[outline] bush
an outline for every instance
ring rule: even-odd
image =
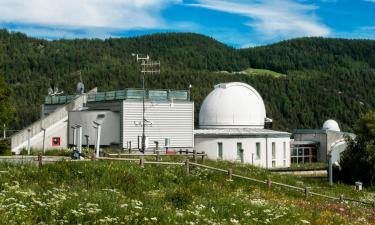
[[[173,206],[177,208],[182,209],[186,208],[188,205],[192,203],[192,195],[188,190],[179,188],[174,191],[166,194],[166,200],[172,203]]]
[[[0,155],[5,156],[12,155],[10,148],[10,140],[8,139],[2,139],[4,140],[0,140]]]

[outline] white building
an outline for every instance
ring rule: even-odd
[[[42,149],[44,144],[45,149],[59,148],[64,149],[73,146],[88,145],[92,146],[96,144],[98,127],[96,123],[100,123],[100,147],[112,146],[125,149],[131,148],[136,149],[140,148],[142,132],[143,90],[137,89],[128,89],[105,92],[98,92],[94,89],[88,93],[74,96],[47,96],[42,109],[42,118],[11,137],[11,147],[13,152],[17,154],[23,149]],[[175,149],[192,149],[194,144],[194,105],[190,98],[188,91],[164,90],[146,90],[145,103],[145,133],[147,150],[152,150],[157,142],[160,148],[167,147]]]
[[[296,129],[293,133],[294,139],[291,143],[292,148],[291,153],[292,151],[291,157],[292,163],[328,162],[330,156],[332,156],[332,161],[335,163],[339,163],[341,154],[344,152],[347,146],[346,137],[354,138],[356,136],[352,133],[346,132],[342,132],[338,123],[334,120],[330,119],[325,121],[321,129]]]
[[[232,82],[234,83],[225,83],[216,85],[214,90],[204,100],[199,113],[199,127],[201,128],[194,131],[195,137],[195,149],[198,151],[205,151],[210,159],[218,159],[243,162],[267,168],[276,167],[290,167],[290,133],[264,129],[265,125],[265,121],[270,121],[266,116],[265,106],[262,98],[254,88],[244,83]]]

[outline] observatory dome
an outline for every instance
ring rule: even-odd
[[[336,131],[340,132],[340,129],[338,123],[334,120],[330,120],[332,119],[325,121],[322,128],[323,130],[327,130]]]
[[[262,98],[258,92],[252,87],[244,83],[234,82],[229,83],[216,84],[214,89],[205,99],[202,104],[199,115],[199,122],[200,128],[264,128],[264,123],[266,116],[265,106]]]

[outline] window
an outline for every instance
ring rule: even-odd
[[[261,157],[261,147],[259,142],[257,142],[256,145],[256,159],[260,159]]]
[[[276,167],[276,161],[274,159],[272,162],[272,167]]]
[[[276,143],[274,142],[272,142],[272,159],[275,159],[276,157]]]
[[[317,160],[317,151],[318,147],[317,144],[313,144],[307,143],[306,144],[302,143],[303,144],[295,144],[291,146],[291,163],[309,163],[316,162]]]
[[[239,161],[240,159],[242,163],[243,158],[243,154],[242,143],[238,142],[237,145],[237,158]]]
[[[283,158],[286,159],[286,142],[283,142]]]
[[[221,159],[223,158],[223,146],[222,142],[218,142],[218,158]]]

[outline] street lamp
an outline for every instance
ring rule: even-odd
[[[100,141],[101,127],[101,123],[99,123],[95,121],[92,122],[97,126],[94,126],[95,129],[96,127],[97,133],[97,139],[95,145],[96,143],[95,149],[96,147],[96,158],[100,157],[99,156],[100,146]]]

